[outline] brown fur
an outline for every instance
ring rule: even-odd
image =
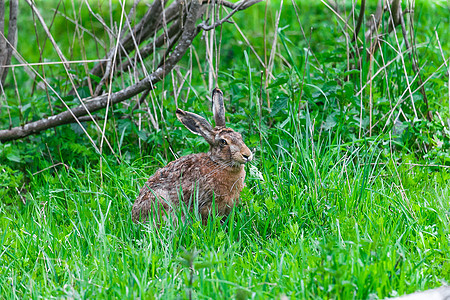
[[[158,170],[146,183],[142,188],[133,206],[132,213],[132,221],[147,221],[151,213],[157,223],[167,214],[179,208],[181,200],[191,211],[197,208],[205,224],[210,213],[214,196],[216,213],[221,216],[227,216],[230,212],[232,207],[238,203],[241,190],[244,186],[245,172],[243,164],[252,159],[252,153],[244,143],[241,135],[229,128],[219,127],[208,131],[208,141],[211,147],[209,152],[188,155],[171,162],[166,166]],[[222,141],[226,140],[226,146]]]

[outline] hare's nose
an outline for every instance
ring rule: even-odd
[[[251,154],[242,154],[243,157],[247,162],[251,160]]]

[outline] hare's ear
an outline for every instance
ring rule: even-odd
[[[221,90],[217,88],[215,88],[212,92],[213,113],[215,121],[215,126],[218,127],[225,127],[225,111],[223,98],[223,94]]]
[[[194,113],[186,112],[182,110],[177,108],[176,113],[177,117],[185,126],[189,130],[193,133],[204,137],[206,141],[210,144],[214,144],[214,137],[213,128],[207,120],[200,116]]]

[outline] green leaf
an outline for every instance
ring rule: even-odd
[[[289,78],[287,74],[283,73],[282,72],[270,85],[269,83],[268,89],[282,85],[288,82]]]
[[[8,160],[19,163],[23,161],[22,160],[19,154],[18,153],[10,152],[12,153],[8,153],[6,156]]]

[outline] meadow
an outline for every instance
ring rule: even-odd
[[[82,122],[87,134],[76,124],[64,125],[15,141],[0,143],[0,298],[11,299],[69,298],[78,299],[381,299],[441,286],[450,282],[450,121],[449,102],[450,8],[445,1],[417,1],[406,28],[414,38],[414,49],[428,100],[424,103],[419,82],[400,30],[385,35],[379,49],[372,58],[352,56],[344,25],[332,10],[319,1],[270,1],[259,3],[235,15],[233,24],[225,23],[220,31],[198,37],[180,64],[180,68],[155,88],[147,106],[130,113],[130,106],[120,104],[99,116],[109,116],[104,136],[89,122]],[[241,194],[241,202],[225,220],[212,215],[205,227],[195,212],[188,213],[185,222],[165,223],[158,229],[148,224],[134,224],[131,219],[131,208],[143,184],[158,168],[183,155],[208,150],[204,140],[185,129],[175,116],[176,105],[212,120],[209,97],[211,80],[222,89],[226,98],[227,124],[242,134],[247,145],[253,150],[255,159],[247,166],[247,186]],[[48,95],[17,66],[13,76],[9,75],[0,104],[0,130],[48,115]],[[71,60],[100,58],[94,42],[81,45],[73,36],[74,24],[68,21],[74,13],[81,19],[91,17],[88,10],[68,9],[83,4],[64,0],[67,16],[56,15],[52,32]],[[35,33],[31,13],[25,11],[19,20],[18,48],[29,63],[41,58],[33,46],[42,32]],[[78,99],[67,94],[70,88],[60,65],[48,65],[45,70],[48,80],[68,103],[76,104]],[[214,58],[218,70],[216,80],[209,73],[205,43],[211,37],[219,46]],[[119,4],[112,0],[114,10],[95,8],[99,16],[120,18]],[[42,57],[49,61],[58,61],[51,44],[43,46]],[[347,12],[361,3],[346,1]],[[124,75],[116,80],[127,85],[131,79]],[[57,98],[50,95],[56,112],[59,108]],[[77,76],[85,70],[81,65],[73,71]],[[50,18],[55,12],[38,7]],[[90,139],[104,148],[97,152]],[[368,49],[363,37],[360,52]],[[432,120],[427,119],[427,109],[433,112]],[[97,39],[108,39],[97,30]],[[142,15],[146,8],[144,4],[136,14]],[[111,147],[103,145],[105,136]],[[389,28],[387,21],[379,28]]]

